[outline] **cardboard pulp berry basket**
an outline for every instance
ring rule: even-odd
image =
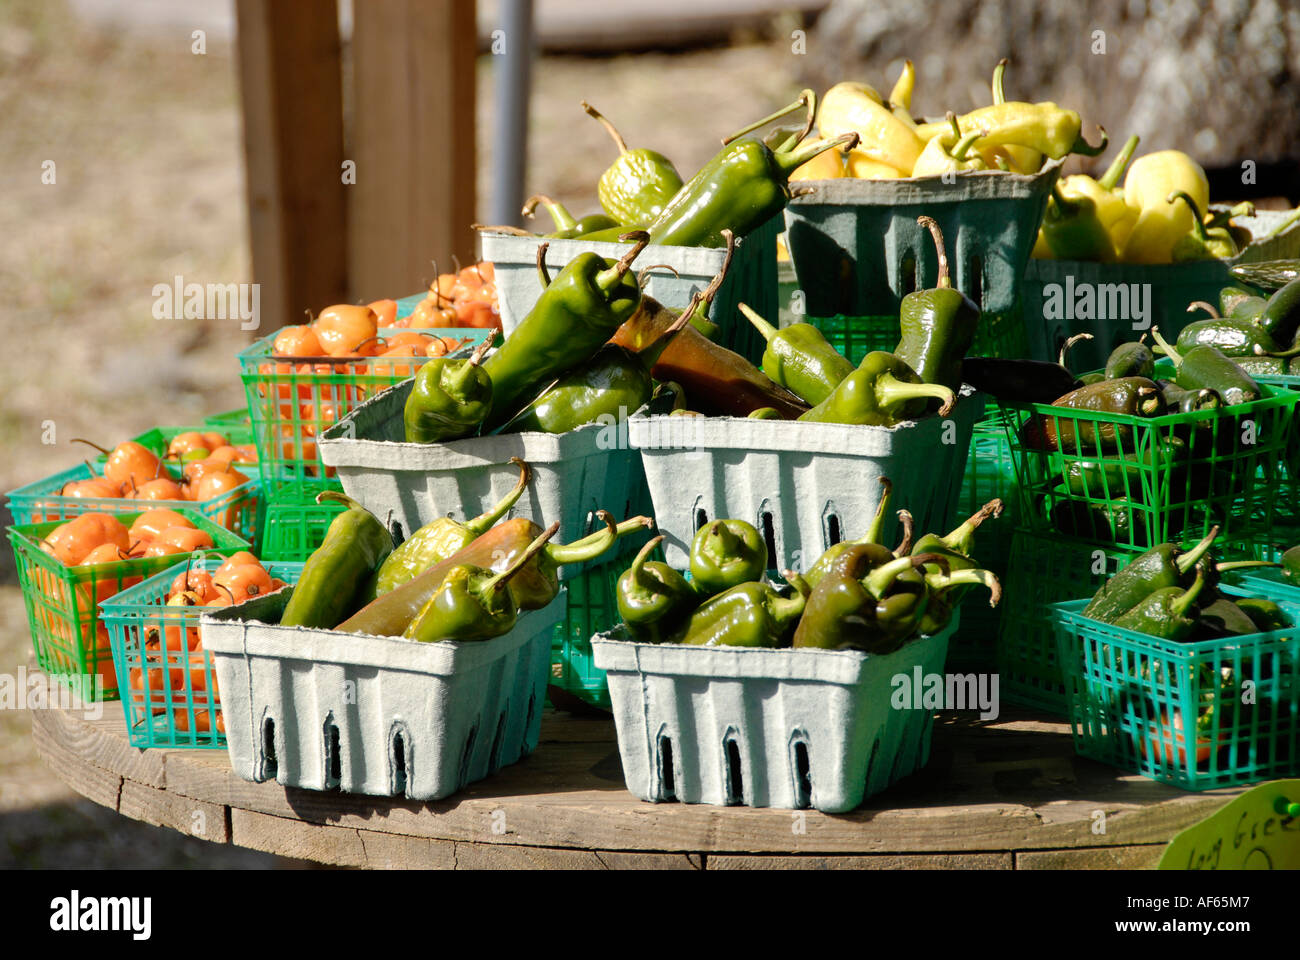
[[[1083,616],[1088,599],[1057,604],[1053,610],[1076,751],[1081,755],[1189,790],[1204,790],[1293,776],[1300,772],[1300,635],[1296,627],[1202,642],[1173,642],[1130,631]],[[1293,623],[1300,623],[1300,606],[1283,599],[1280,604]],[[1228,595],[1244,595],[1231,586],[1220,587]]]
[[[162,571],[100,603],[101,618],[108,630],[116,673],[128,681],[119,691],[130,744],[138,748],[171,747],[224,749],[226,745],[224,716],[221,711],[216,671],[210,653],[200,645],[199,620],[206,607],[167,605],[168,592],[173,582],[188,571],[214,573],[224,561],[218,556],[185,561]],[[296,584],[303,563],[264,563],[264,567],[272,577]]]
[[[549,667],[552,629],[564,614],[560,596],[544,609],[522,613],[510,633],[485,641],[422,643],[404,639],[278,625],[293,587],[204,615],[200,627],[204,648],[212,654],[223,699],[229,754],[236,775],[253,782],[275,781],[283,786],[432,801],[449,795],[532,752],[538,741]]]
[[[595,665],[606,672],[625,780],[629,791],[643,800],[798,809],[811,807],[826,813],[847,812],[927,763],[933,726],[932,711],[892,705],[895,675],[942,674],[949,639],[958,628],[956,616],[940,634],[917,638],[887,656],[841,651],[689,646],[632,642],[623,627],[591,639]]]
[[[41,548],[40,541],[64,521],[10,526],[7,531],[13,548],[38,666],[49,675],[73,686],[84,700],[117,698],[118,681],[108,631],[100,616],[98,603],[193,555],[188,553],[69,567]],[[182,508],[176,510],[212,538],[214,547],[199,553],[230,553],[248,549],[251,544],[193,510]],[[116,517],[129,527],[139,512]]]

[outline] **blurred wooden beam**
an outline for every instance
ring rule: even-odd
[[[354,95],[349,155],[356,163],[356,185],[348,187],[350,235],[349,275],[352,300],[402,296],[419,291],[433,279],[432,258],[447,272],[453,253],[466,263],[475,260],[475,237],[470,228],[476,209],[475,89],[476,22],[474,4],[457,0],[386,0],[354,4],[352,51]]]
[[[343,131],[340,43],[336,0],[236,0],[237,34],[254,281],[261,285],[261,335],[302,319],[304,309],[316,310],[346,299],[347,283],[345,188],[342,183]]]

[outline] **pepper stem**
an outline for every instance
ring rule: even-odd
[[[647,370],[652,370],[658,362],[660,358],[676,336],[691,323],[694,312],[698,305],[701,295],[697,292],[686,309],[651,343],[637,351],[636,354]]]
[[[968,133],[964,136],[960,137],[955,145],[949,154],[952,159],[960,163],[964,161],[967,153],[974,142],[987,134],[987,130],[976,130]]]
[[[536,238],[536,234],[512,225],[486,225],[475,223],[470,227],[477,232],[504,233],[510,235]]]
[[[775,164],[786,179],[795,170],[810,160],[832,148],[852,149],[860,138],[858,132],[850,132],[834,138],[814,141],[810,143],[803,143],[793,150],[775,150],[772,155]]]
[[[597,274],[595,278],[595,285],[603,292],[607,294],[614,290],[630,268],[632,263],[640,253],[650,242],[650,236],[646,231],[639,230],[620,235],[619,241],[635,241],[633,247],[617,261],[615,265]]]
[[[464,362],[451,362],[444,364],[439,375],[439,385],[446,395],[457,402],[465,402],[468,398],[469,388],[474,381],[476,368],[479,364],[475,357],[480,355],[477,348],[474,354]]]
[[[706,308],[712,304],[727,274],[733,258],[737,241],[734,232],[728,228],[724,228],[719,232],[726,244],[726,250],[723,262],[718,272],[702,292],[701,298]]]
[[[1109,141],[1108,135],[1104,127],[1097,125],[1101,135],[1100,143],[1094,147],[1086,141],[1081,131],[1076,138],[1069,152],[1086,156],[1099,156],[1106,148]]]
[[[903,530],[902,540],[892,553],[897,559],[911,552],[914,540],[914,518],[907,509],[901,509],[896,513]]]
[[[782,576],[797,592],[801,596],[806,599],[810,594],[812,589],[804,577],[794,570],[783,570]]]
[[[1005,102],[1003,82],[1004,73],[1006,68],[1009,64],[1009,58],[1002,58],[994,68],[991,87],[992,104],[996,106]]]
[[[910,383],[899,380],[887,371],[876,378],[874,386],[878,404],[883,407],[894,407],[915,399],[926,397],[941,399],[943,403],[939,411],[940,416],[946,416],[956,401],[956,395],[951,389],[940,384]]]
[[[357,509],[365,512],[370,513],[364,506],[354,499],[340,491],[326,490],[318,493],[315,499],[316,504],[320,504],[325,501],[341,503],[351,509]]]
[[[885,477],[879,477],[883,489],[876,513],[866,533],[859,543],[879,544],[883,532],[884,524],[892,497],[892,481]]]
[[[931,217],[923,215],[917,218],[917,223],[921,226],[928,229],[936,246],[938,261],[939,276],[936,288],[942,289],[951,287],[948,262],[942,231],[937,222]]]
[[[1238,561],[1222,562],[1215,566],[1216,572],[1224,572],[1237,569],[1264,567],[1279,567],[1282,565],[1275,561],[1249,560]]]
[[[1180,556],[1175,564],[1180,574],[1185,574],[1195,566],[1211,547],[1220,530],[1220,526],[1214,525],[1207,535],[1190,550]]]
[[[960,141],[962,136],[957,116],[953,111],[949,110],[946,114],[946,119],[950,126],[954,137],[954,142]]]
[[[655,264],[642,268],[637,275],[637,283],[639,288],[643,290],[648,280],[649,272],[659,269],[665,270],[672,273],[675,277],[680,278],[680,274],[675,268],[668,264]]]
[[[927,575],[926,580],[934,592],[943,593],[956,586],[969,585],[983,585],[990,590],[990,607],[996,607],[1001,599],[1002,591],[1000,582],[991,571],[980,569],[963,569],[946,576],[934,574]]]
[[[882,599],[889,587],[900,574],[907,570],[921,567],[930,562],[940,567],[945,575],[950,571],[948,560],[943,555],[936,553],[926,553],[913,556],[904,556],[880,565],[871,570],[861,581],[866,590],[877,600]]]
[[[1140,139],[1138,135],[1134,134],[1130,136],[1117,156],[1098,182],[1103,189],[1112,190],[1117,186],[1124,171],[1133,156]]]
[[[511,457],[510,462],[516,464],[520,471],[520,476],[514,488],[497,504],[484,513],[463,525],[473,534],[480,535],[493,527],[515,504],[521,496],[531,477],[531,471],[527,463],[518,457]]]
[[[603,126],[615,143],[621,155],[628,152],[627,144],[621,134],[607,118],[583,99],[580,104],[586,113],[599,122]]]
[[[79,442],[87,445],[95,449],[104,455],[108,455],[112,452],[87,439],[81,438],[73,438],[68,442]]]
[[[1205,583],[1203,572],[1198,569],[1193,584],[1179,597],[1170,604],[1170,612],[1173,617],[1180,618],[1195,602]]]
[[[1205,310],[1211,319],[1221,319],[1221,315],[1215,306],[1205,301],[1194,301],[1188,305],[1186,312],[1193,312],[1198,308]]]
[[[1162,350],[1174,363],[1176,368],[1182,365],[1182,357],[1160,334],[1157,326],[1152,326],[1151,333],[1154,341]]]
[[[1077,343],[1094,339],[1094,334],[1084,332],[1074,335],[1070,337],[1063,343],[1058,356],[1058,365],[1065,369],[1069,372],[1066,364],[1066,360],[1069,350]]]
[[[528,217],[533,217],[535,208],[539,203],[543,205],[551,216],[557,231],[569,230],[577,225],[577,221],[562,204],[545,195],[538,194],[531,197],[527,200],[521,210],[521,215]]]
[[[545,548],[548,542],[559,529],[560,524],[558,520],[549,527],[524,550],[506,570],[485,581],[482,587],[482,595],[488,595],[504,584]]]
[[[608,512],[602,510],[597,512],[597,517],[606,524],[605,528],[569,544],[551,544],[547,546],[547,554],[551,560],[560,565],[582,562],[593,559],[608,550],[618,538],[636,531],[653,528],[653,520],[643,516],[633,517],[616,525]]]
[[[805,610],[807,599],[802,592],[797,592],[794,597],[786,598],[775,595],[768,602],[768,609],[773,620],[778,627],[783,627],[800,617]]]
[[[660,535],[653,538],[645,544],[633,559],[630,569],[634,581],[642,587],[655,587],[654,579],[645,575],[644,566],[653,550],[665,539]]]
[[[723,520],[715,520],[709,526],[709,530],[700,551],[710,556],[724,558],[733,556],[739,552],[743,546],[740,538],[734,534]],[[703,545],[708,545],[714,547],[706,552]]]
[[[737,304],[739,310],[758,330],[763,336],[766,341],[770,341],[778,332],[777,328],[764,319],[746,304],[742,302]]]
[[[1004,502],[999,498],[995,498],[987,503],[960,525],[940,540],[949,548],[964,554],[969,554],[971,537],[984,521],[992,517],[999,517],[1004,509]]]
[[[815,93],[809,89],[805,89],[796,100],[772,114],[746,126],[726,137],[722,140],[722,144],[726,145],[744,135],[760,128],[802,107],[815,109]],[[807,126],[811,130],[811,122]]]
[[[1202,220],[1199,208],[1192,197],[1184,191],[1176,190],[1169,193],[1165,201],[1171,204],[1180,199],[1184,201],[1191,210],[1193,217],[1193,231],[1199,241],[1203,244],[1207,244],[1209,240],[1205,225]]]
[[[545,263],[545,255],[549,248],[549,243],[545,242],[539,245],[536,255],[536,268],[540,286],[545,291],[552,281]]]
[[[908,59],[904,64],[899,76],[888,97],[888,103],[895,104],[910,112],[911,102],[915,84],[915,68],[912,60]]]

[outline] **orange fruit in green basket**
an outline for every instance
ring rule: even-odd
[[[206,450],[210,449],[203,433],[198,431],[186,431],[176,435],[167,446],[166,459],[178,459],[197,450]]]
[[[273,579],[259,561],[252,560],[244,563],[233,564],[228,561],[214,574],[214,586],[224,592],[229,603],[238,604],[249,598],[266,594],[273,591]]]
[[[316,332],[311,325],[304,324],[286,327],[277,334],[272,344],[272,354],[276,356],[307,357],[323,355],[324,351]]]
[[[105,477],[97,476],[91,478],[68,482],[59,492],[60,496],[88,498],[122,498],[122,488]]]
[[[190,526],[173,526],[162,530],[154,540],[154,545],[170,545],[176,547],[179,552],[193,552],[199,550],[211,549],[214,545],[212,537],[206,532]]]
[[[181,513],[169,508],[154,508],[141,513],[133,522],[128,532],[129,542],[135,543],[141,540],[153,540],[164,530],[170,527],[193,527],[193,523]]]
[[[88,610],[100,602],[131,586],[141,582],[142,576],[137,574],[120,577],[114,571],[91,582],[80,584],[77,589],[84,609]],[[82,561],[80,566],[118,563],[129,558],[128,553],[115,544],[105,543],[91,551]]]
[[[389,299],[382,299],[372,302],[367,305],[377,316],[379,328],[390,327],[395,323],[398,306],[395,300]]]
[[[102,544],[111,543],[125,550],[130,547],[129,532],[117,518],[107,514],[88,513],[72,519],[53,530],[41,542],[42,549],[56,557],[61,562],[69,566],[76,566],[94,549]]]
[[[213,574],[203,570],[193,569],[187,569],[176,576],[168,588],[167,603],[171,604],[173,599],[186,594],[191,594],[198,598],[191,605],[202,605],[214,596]]]
[[[120,485],[127,490],[139,486],[155,478],[167,476],[160,458],[149,449],[134,441],[125,441],[116,446],[109,454],[104,469],[104,475],[111,481]]]
[[[128,495],[129,499],[145,500],[152,501],[185,499],[184,490],[178,482],[168,477],[161,477],[149,481],[137,487]]]
[[[314,325],[315,334],[325,354],[335,357],[358,353],[363,345],[375,340],[378,332],[378,315],[368,306],[345,304],[329,306],[319,314]]]

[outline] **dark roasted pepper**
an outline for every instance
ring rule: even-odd
[[[281,619],[281,625],[328,629],[353,612],[362,600],[368,583],[393,548],[391,535],[381,522],[353,499],[335,491],[323,491],[316,496],[317,503],[331,501],[345,504],[349,508],[332,519],[321,545],[306,561]]]
[[[1027,448],[1041,450],[1060,450],[1077,455],[1088,455],[1115,450],[1121,446],[1127,451],[1133,450],[1133,430],[1131,426],[1104,419],[1064,418],[1039,414],[1026,420],[1021,429],[1021,441]],[[1154,381],[1141,377],[1127,377],[1085,385],[1053,401],[1052,406],[1093,413],[1114,414],[1136,417],[1154,417],[1165,413],[1165,404],[1159,387]]]

